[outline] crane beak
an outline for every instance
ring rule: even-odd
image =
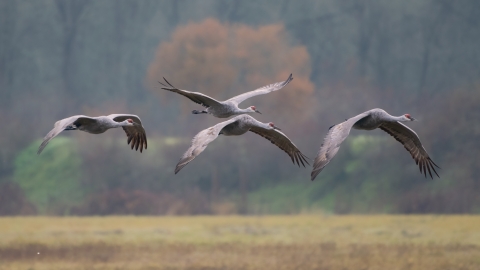
[[[262,114],[260,111],[256,110],[254,111],[260,114]]]
[[[277,130],[281,130],[281,129],[275,126],[273,128]]]
[[[418,121],[418,120],[412,117],[410,117],[411,121]]]

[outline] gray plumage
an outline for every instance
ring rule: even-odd
[[[265,138],[270,141],[288,154],[294,163],[296,162],[300,167],[300,163],[305,166],[304,162],[308,164],[306,158],[287,136],[283,133],[271,122],[267,124],[258,121],[252,117],[246,114],[237,116],[208,128],[201,131],[193,138],[191,145],[181,158],[175,169],[175,174],[177,173],[185,166],[194,159],[213,141],[221,134],[228,136],[236,136],[241,135],[249,131],[253,132]]]
[[[83,115],[78,115],[69,117],[56,122],[53,129],[44,137],[43,141],[38,150],[37,154],[40,154],[48,143],[61,132],[65,130],[79,130],[94,134],[100,134],[111,128],[122,127],[127,136],[127,144],[131,144],[131,149],[135,148],[136,151],[140,146],[140,152],[142,152],[143,148],[147,149],[147,141],[146,134],[139,117],[135,115],[127,114],[112,114],[107,116],[91,117]]]
[[[247,92],[231,98],[225,101],[219,101],[204,94],[197,92],[192,92],[185,90],[178,89],[171,84],[164,78],[166,85],[160,82],[159,83],[164,86],[162,89],[177,93],[186,97],[195,102],[207,108],[202,111],[193,110],[192,113],[197,114],[208,113],[219,118],[227,118],[231,116],[248,113],[255,113],[253,112],[261,113],[253,106],[248,107],[245,109],[241,109],[237,106],[243,101],[254,96],[266,94],[275,91],[279,90],[286,86],[293,78],[291,73],[286,81],[274,83],[249,92]]]
[[[382,109],[373,109],[360,114],[330,128],[318,153],[315,159],[311,176],[312,181],[334,157],[337,153],[342,142],[346,139],[349,134],[351,129],[370,130],[379,128],[391,135],[405,147],[420,168],[420,172],[426,174],[427,169],[432,179],[432,170],[438,176],[434,166],[439,167],[433,162],[424,148],[417,134],[411,129],[400,122],[412,121],[416,120],[407,114],[397,117],[390,115]]]

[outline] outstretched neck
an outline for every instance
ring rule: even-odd
[[[392,117],[394,121],[403,122],[411,121],[411,120],[402,115],[403,116],[392,116]]]
[[[240,109],[236,110],[235,114],[239,115],[241,114],[250,113],[254,113],[254,111],[252,111],[252,110],[248,108],[244,109],[242,109],[238,108]]]
[[[127,125],[123,122],[117,122],[111,119],[107,118],[108,120],[107,119],[107,124],[108,128],[116,128],[121,127]]]

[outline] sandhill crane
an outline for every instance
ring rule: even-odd
[[[57,136],[61,132],[64,130],[79,130],[94,134],[99,134],[104,133],[107,129],[122,127],[127,136],[127,144],[131,144],[131,149],[135,148],[136,151],[140,146],[140,152],[142,152],[143,148],[147,149],[147,141],[146,134],[139,117],[135,115],[127,114],[112,114],[107,116],[91,117],[83,115],[78,115],[69,117],[56,122],[53,129],[45,136],[43,141],[38,150],[37,154],[40,154],[50,140]]]
[[[227,118],[231,116],[236,115],[256,112],[262,114],[253,106],[248,107],[245,109],[241,109],[237,106],[245,100],[254,96],[266,94],[275,91],[279,90],[286,86],[293,78],[291,73],[286,81],[274,83],[249,92],[247,92],[231,98],[225,101],[218,101],[204,94],[197,92],[192,92],[185,90],[178,89],[171,84],[163,77],[168,86],[160,82],[159,83],[164,86],[162,89],[174,92],[184,96],[197,103],[207,108],[202,111],[193,110],[192,114],[200,114],[209,113],[218,118]]]
[[[304,162],[308,164],[306,158],[287,136],[277,127],[271,122],[266,124],[258,121],[251,116],[246,114],[237,116],[208,128],[201,131],[193,138],[190,148],[185,152],[176,166],[175,173],[176,174],[185,166],[201,153],[205,150],[205,148],[221,134],[228,136],[238,136],[250,131],[263,137],[270,141],[288,154],[294,163],[296,162],[300,167],[300,162],[305,167]]]
[[[431,168],[439,178],[434,166],[439,168],[431,159],[422,145],[418,136],[413,130],[400,122],[414,121],[415,119],[408,114],[396,117],[388,114],[386,111],[377,108],[364,112],[341,123],[330,127],[329,131],[315,159],[311,176],[312,182],[315,178],[332,159],[338,151],[342,142],[346,139],[352,127],[355,129],[368,130],[379,128],[391,135],[405,147],[410,153],[422,172],[426,175],[426,169],[432,178]]]

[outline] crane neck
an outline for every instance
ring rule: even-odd
[[[123,122],[117,122],[109,118],[106,118],[106,123],[109,128],[116,128],[120,127],[125,126],[125,123]]]
[[[253,112],[252,110],[248,108],[244,109],[241,109],[239,108],[236,113],[237,114],[239,114],[237,115],[248,113],[246,114],[253,113]]]
[[[392,116],[392,117],[394,121],[403,122],[411,121],[411,120],[402,115],[403,116]]]

